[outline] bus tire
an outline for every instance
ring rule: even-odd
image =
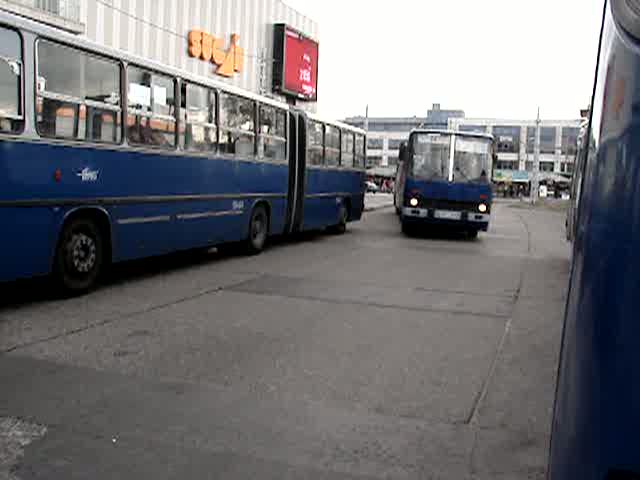
[[[474,240],[478,238],[479,232],[478,230],[472,229],[473,230],[469,230],[465,233],[467,233],[467,238],[470,240]]]
[[[253,208],[249,222],[248,237],[246,241],[246,246],[245,251],[250,255],[255,255],[261,253],[264,249],[267,240],[269,228],[269,218],[265,205],[259,204]]]
[[[408,223],[402,221],[401,225],[402,233],[407,236],[411,237],[415,235],[415,230],[413,226]]]
[[[339,209],[338,216],[338,223],[330,228],[330,232],[337,235],[345,234],[347,229],[347,225],[349,214],[347,207],[343,204],[341,204]]]
[[[79,217],[69,221],[63,228],[58,243],[54,263],[54,277],[57,285],[64,295],[77,295],[85,293],[94,288],[103,270],[105,259],[105,243],[99,227],[91,218]]]

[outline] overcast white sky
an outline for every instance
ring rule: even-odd
[[[440,103],[442,108],[463,109],[468,117],[534,118],[539,105],[543,119],[578,118],[580,109],[588,105],[591,94],[603,0],[286,0],[285,2],[320,23],[319,113],[335,119],[364,113],[368,103],[370,116],[425,115],[432,103]]]

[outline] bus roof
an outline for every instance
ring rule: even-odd
[[[411,131],[410,134],[411,135],[415,133],[424,134],[435,134],[452,135],[463,136],[488,139],[493,141],[494,139],[493,135],[487,133],[479,132],[472,132],[451,130],[435,129],[426,129],[416,128]]]
[[[309,113],[305,113],[308,118],[315,121],[327,124],[341,128],[341,129],[351,131],[355,133],[362,134],[366,134],[366,131],[357,127],[338,121],[332,120],[327,120],[315,114]]]

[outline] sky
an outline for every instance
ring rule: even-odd
[[[320,56],[319,61],[318,113],[331,119],[364,114],[368,104],[370,116],[424,116],[433,103],[440,103],[442,109],[463,109],[468,117],[480,117],[526,119],[535,118],[539,106],[542,119],[579,119],[579,109],[587,107],[591,96],[602,11],[603,0],[284,0],[287,4],[319,23]]]

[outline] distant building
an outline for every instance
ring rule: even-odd
[[[83,20],[83,11],[84,3],[79,0],[0,0],[0,9],[8,10],[20,15],[31,18],[40,22],[66,30],[73,33],[84,34],[87,29]]]
[[[439,104],[434,104],[431,110],[428,110],[426,117],[371,117],[367,118],[360,116],[348,118],[343,121],[351,125],[366,129],[368,133],[367,156],[370,168],[377,167],[394,171],[397,163],[400,143],[407,140],[410,131],[415,128],[425,128],[444,129],[448,128],[448,122],[452,119],[464,118],[465,113],[461,110],[442,110]]]
[[[449,129],[463,131],[476,131],[490,133],[495,137],[497,147],[498,159],[494,172],[494,182],[516,182],[527,183],[531,180],[534,167],[536,140],[536,120],[475,119],[471,118],[454,118],[449,120]],[[547,177],[552,179],[556,176],[571,177],[573,171],[581,119],[573,120],[541,120],[539,146],[540,150],[539,165],[540,179]]]

